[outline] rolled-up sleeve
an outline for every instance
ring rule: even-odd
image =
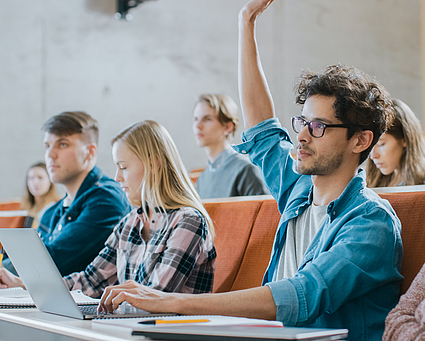
[[[299,314],[299,302],[298,298],[297,293],[293,284],[287,279],[285,279],[275,282],[271,282],[266,284],[271,290],[273,298],[277,308],[276,317],[276,321],[284,321],[284,324],[290,325],[294,325],[297,323]]]

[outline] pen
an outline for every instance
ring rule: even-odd
[[[154,324],[152,325],[161,324],[170,324],[189,323],[197,323],[208,322],[211,320],[207,319],[197,319],[177,320],[164,320],[161,319],[157,320],[150,320],[137,322],[140,324]]]

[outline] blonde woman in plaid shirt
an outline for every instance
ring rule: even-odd
[[[214,230],[213,225],[194,188],[173,141],[166,129],[155,121],[144,121],[130,126],[115,137],[112,141],[112,155],[117,168],[115,180],[120,183],[128,198],[136,208],[121,220],[107,240],[103,249],[93,261],[84,271],[63,277],[70,290],[80,289],[87,295],[98,298],[107,286],[123,283],[129,280],[160,290],[168,292],[195,293],[207,293],[212,291],[214,269],[216,254],[213,244]],[[19,278],[2,272],[0,280],[9,286],[23,286]]]
[[[153,121],[144,121],[135,124],[124,130],[112,140],[112,155],[117,168],[115,180],[120,183],[128,198],[135,207],[116,227],[98,256],[83,272],[72,274],[65,279],[71,289],[82,289],[84,293],[94,297],[100,296],[106,286],[122,283],[127,280],[132,280],[150,287],[169,292],[200,293],[211,292],[212,288],[215,259],[216,255],[212,240],[214,231],[213,225],[194,188],[171,136],[163,126]]]

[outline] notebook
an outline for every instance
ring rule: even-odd
[[[182,316],[164,317],[156,319],[150,319],[146,318],[140,319],[121,319],[95,320],[92,327],[102,328],[102,326],[111,326],[128,328],[132,330],[132,335],[142,335],[153,340],[190,340],[217,341],[232,340],[236,341],[249,340],[304,340],[325,341],[346,339],[348,333],[348,329],[304,328],[300,328],[284,327],[282,322],[248,318],[212,315],[186,315]],[[161,322],[154,325],[148,322],[159,321]]]
[[[0,289],[0,309],[7,308],[36,308],[36,307],[28,291],[19,287],[17,288]],[[99,299],[95,299],[83,294],[81,290],[75,290],[70,292],[75,302],[79,305],[93,305],[97,306],[100,300]]]
[[[120,319],[96,320],[94,324],[103,325],[110,325],[128,328],[132,329],[135,333],[140,330],[144,330],[145,325],[153,324],[151,322],[160,320],[162,322],[156,325],[160,326],[177,326],[182,324],[186,325],[209,326],[241,326],[239,325],[248,326],[258,326],[279,327],[283,327],[283,323],[279,321],[272,321],[260,319],[246,318],[215,315],[179,315],[181,316],[176,316],[156,318],[148,318]]]
[[[67,287],[63,281],[61,275],[35,229],[15,228],[0,228],[0,239],[8,255],[26,287],[37,308],[43,312],[81,319],[107,318],[126,317],[150,317],[172,315],[177,315],[172,313],[154,314],[141,310],[135,308],[125,302],[112,314],[97,314],[97,305],[77,305]]]
[[[308,328],[284,327],[244,326],[238,326],[230,325],[220,326],[180,325],[178,326],[146,326],[133,331],[132,335],[142,335],[152,340],[159,340],[210,341],[246,341],[252,340],[265,341],[288,340],[328,341],[345,339],[348,335],[348,329],[330,329]]]

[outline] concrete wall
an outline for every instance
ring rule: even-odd
[[[191,117],[194,101],[201,92],[225,92],[237,99],[237,13],[246,0],[161,0],[145,2],[132,11],[134,19],[130,22],[114,19],[115,0],[3,0],[0,4],[0,200],[21,196],[26,168],[32,163],[43,159],[43,133],[39,130],[46,118],[66,110],[84,110],[100,121],[101,133],[98,164],[110,177],[115,173],[108,140],[129,124],[145,119],[154,119],[165,125],[173,137],[188,168],[205,166],[204,152],[197,147],[192,136]],[[301,111],[293,103],[293,81],[303,68],[319,71],[329,64],[338,62],[354,65],[373,75],[385,84],[392,95],[406,101],[420,117],[422,110],[420,23],[420,0],[276,0],[259,22],[258,37],[262,59],[275,101],[277,113],[282,122],[288,126],[289,117]]]

